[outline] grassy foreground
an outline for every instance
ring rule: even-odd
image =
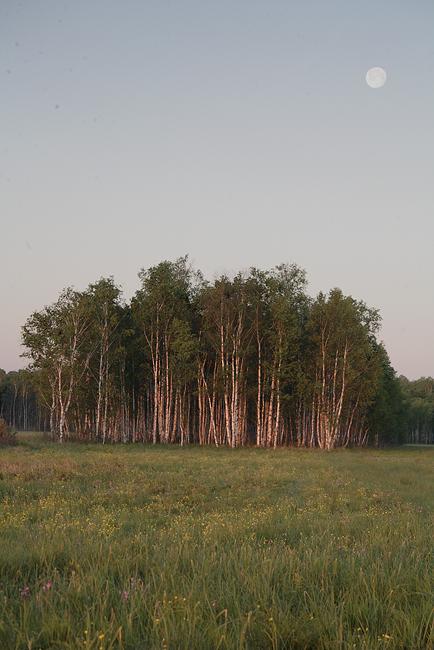
[[[0,649],[22,649],[202,649],[431,648],[434,644],[433,619],[433,566],[434,450],[419,448],[392,450],[344,450],[328,453],[306,450],[229,450],[132,446],[56,445],[28,436],[16,448],[0,448]]]

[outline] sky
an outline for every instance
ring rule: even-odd
[[[0,0],[0,366],[9,371],[21,367],[20,327],[31,313],[54,301],[65,285],[82,289],[100,277],[114,275],[128,300],[137,288],[139,269],[186,254],[209,277],[254,266],[267,269],[281,262],[295,262],[307,270],[311,295],[336,286],[382,311],[382,336],[396,371],[412,378],[434,374],[434,3],[430,0],[285,0],[213,0],[121,0]],[[387,71],[386,86],[374,90],[365,83],[366,71],[376,65]]]

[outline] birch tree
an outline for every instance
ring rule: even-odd
[[[353,298],[344,296],[340,290],[334,288],[327,297],[320,293],[312,307],[308,326],[312,349],[313,361],[311,369],[313,390],[312,417],[314,424],[314,438],[320,448],[331,449],[338,445],[348,445],[356,437],[359,444],[363,444],[367,437],[367,424],[363,408],[375,392],[379,373],[378,360],[373,348],[374,337],[379,327],[378,313],[374,310],[369,310],[363,302],[357,302]]]
[[[181,385],[179,368],[183,366],[187,347],[193,346],[193,324],[192,303],[194,299],[195,285],[200,279],[189,266],[187,258],[180,258],[175,262],[163,262],[156,266],[140,272],[141,288],[135,295],[132,306],[136,324],[140,329],[143,339],[144,355],[150,365],[152,393],[150,403],[150,408],[152,419],[152,442],[170,442],[176,431],[181,428],[186,416],[185,387]]]
[[[76,389],[87,367],[89,360],[82,352],[89,323],[85,296],[69,288],[63,291],[57,302],[41,311],[32,314],[23,328],[23,342],[28,351],[27,355],[31,360],[31,368],[41,371],[47,382],[43,390],[43,399],[49,406],[51,432],[57,434],[59,442],[63,442],[68,430],[68,416]]]

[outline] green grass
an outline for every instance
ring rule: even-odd
[[[186,649],[248,649],[385,648],[425,649],[433,647],[433,505],[434,449],[414,448],[386,450],[344,450],[328,453],[311,450],[238,450],[136,446],[58,445],[25,435],[16,448],[0,448],[0,649]]]

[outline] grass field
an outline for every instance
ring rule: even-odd
[[[74,445],[59,446],[28,435],[14,448],[0,448],[0,538],[0,649],[129,649],[248,649],[385,648],[425,649],[433,647],[433,568],[434,450],[415,447],[390,450],[344,450],[328,453],[306,450],[229,450],[204,448]]]

